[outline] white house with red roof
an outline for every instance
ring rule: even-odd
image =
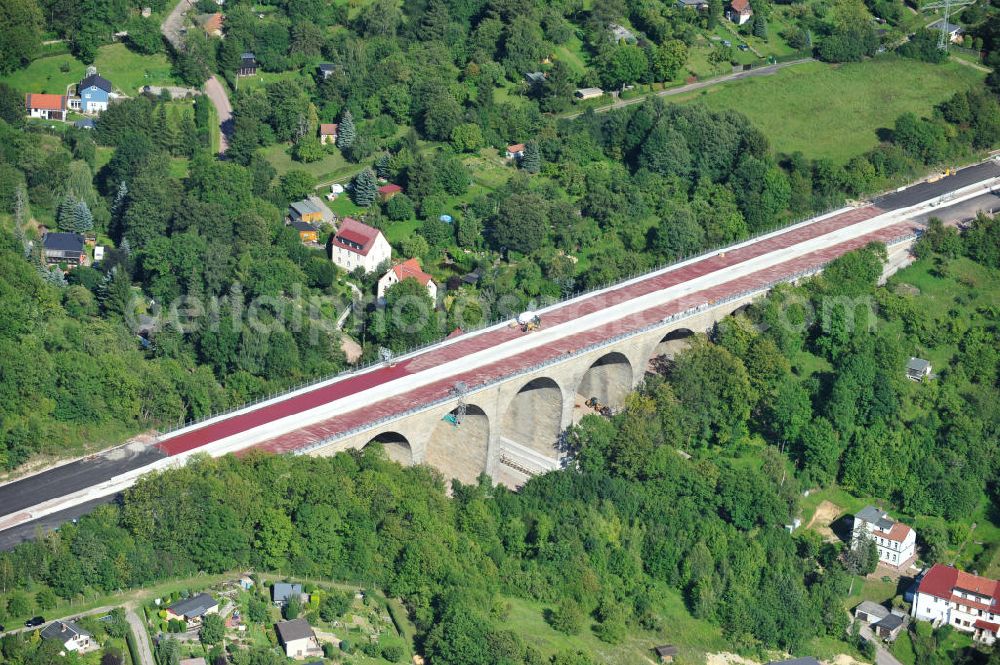
[[[526,145],[522,143],[516,144],[508,145],[505,152],[506,159],[511,160],[520,160],[524,155],[526,149]]]
[[[730,8],[727,12],[727,18],[738,25],[743,25],[754,15],[751,7],[750,0],[732,0],[730,4]]]
[[[40,118],[50,120],[64,120],[67,106],[67,100],[66,95],[29,93],[25,97],[25,104],[27,115],[33,118]]]
[[[361,267],[367,273],[374,272],[382,263],[391,260],[391,248],[381,231],[351,218],[345,218],[337,231],[331,239],[331,261],[349,273]]]
[[[417,259],[413,258],[394,266],[381,277],[377,284],[377,294],[379,299],[384,298],[386,290],[391,286],[408,278],[415,279],[426,288],[431,299],[436,302],[437,286],[430,275],[422,271],[421,265]]]
[[[908,526],[893,520],[883,511],[873,506],[866,506],[854,516],[852,535],[852,548],[857,546],[860,533],[867,533],[878,549],[880,562],[898,568],[908,566],[915,558],[915,532]]]
[[[961,571],[953,567],[935,563],[924,575],[919,584],[911,610],[912,616],[918,620],[929,621],[939,625],[947,624],[960,631],[971,634],[975,641],[988,645],[995,643],[1000,632],[1000,582]]]

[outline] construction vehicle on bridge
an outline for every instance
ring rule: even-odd
[[[517,319],[517,323],[521,326],[522,332],[530,332],[539,328],[541,323],[540,318],[535,312],[527,311],[518,315]]]

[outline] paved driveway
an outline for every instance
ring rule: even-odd
[[[225,88],[216,76],[212,76],[205,84],[205,92],[211,101],[216,110],[219,119],[220,139],[219,153],[224,154],[228,146],[228,142],[227,138],[232,129],[232,107]]]
[[[127,608],[126,617],[133,633],[137,647],[137,655],[140,662],[136,665],[156,665],[151,649],[149,637],[145,625],[134,609],[135,608]]]
[[[161,31],[164,36],[171,44],[175,50],[180,51],[183,47],[183,34],[182,29],[184,25],[184,18],[185,14],[194,4],[193,0],[180,0],[175,7],[165,19],[161,25]]]

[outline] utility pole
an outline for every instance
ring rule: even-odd
[[[920,7],[920,11],[930,11],[938,9],[943,9],[943,16],[941,29],[939,32],[938,47],[940,50],[947,51],[950,43],[949,29],[949,21],[953,8],[959,8],[974,4],[975,0],[943,0],[925,5]]]

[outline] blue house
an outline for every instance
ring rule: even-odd
[[[88,114],[97,114],[107,109],[113,85],[107,80],[95,73],[83,79],[78,86],[78,95],[80,99],[80,111]]]

